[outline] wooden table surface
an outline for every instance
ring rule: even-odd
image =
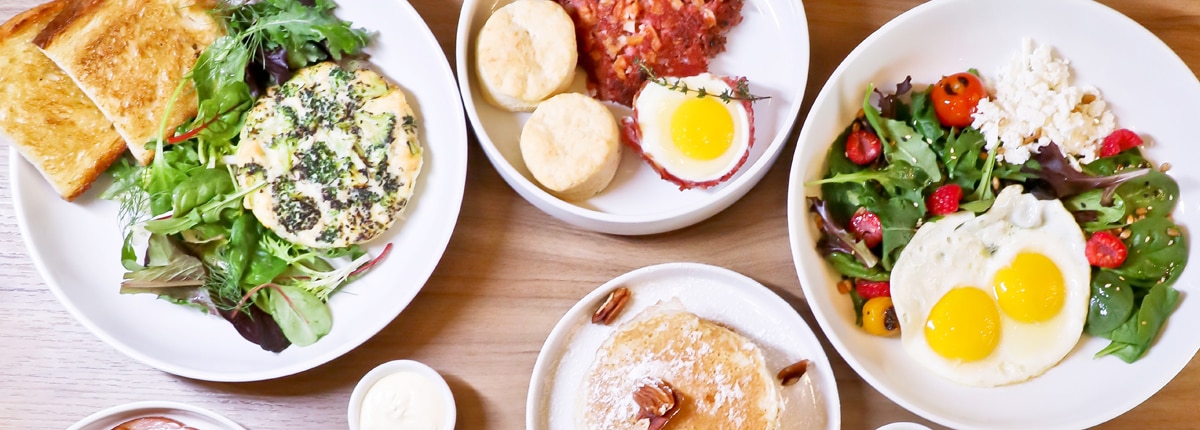
[[[0,429],[62,428],[98,410],[131,401],[162,400],[186,402],[216,411],[252,429],[330,429],[346,427],[346,406],[352,387],[364,373],[384,361],[407,358],[428,363],[448,377],[459,407],[459,429],[523,429],[527,383],[539,349],[559,317],[582,296],[609,279],[636,268],[661,262],[692,261],[725,266],[764,283],[789,301],[813,327],[817,326],[803,299],[788,246],[785,202],[792,144],[761,183],[733,207],[694,227],[650,237],[619,237],[587,232],[564,224],[532,207],[504,183],[472,140],[466,192],[458,228],[439,267],[411,306],[375,337],[348,354],[316,369],[277,380],[249,383],[214,383],[180,378],[143,365],[107,346],[71,317],[50,292],[32,264],[19,235],[6,168],[0,168]],[[811,72],[802,119],[821,85],[846,54],[881,24],[922,2],[914,0],[809,0],[805,1],[812,41]],[[1172,47],[1194,71],[1200,67],[1200,3],[1192,0],[1109,0],[1103,1],[1142,24]],[[1128,413],[1104,425],[1109,428],[1197,428],[1196,399],[1200,398],[1200,358],[1195,360],[1158,394]],[[922,421],[865,384],[826,343],[838,382],[845,429],[865,429],[900,420]],[[451,59],[460,4],[455,0],[412,0],[428,23]],[[2,0],[0,19],[5,19],[43,0]],[[9,165],[7,148],[0,150],[0,165]]]

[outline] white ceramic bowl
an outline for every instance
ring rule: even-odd
[[[814,314],[835,348],[866,381],[898,404],[926,418],[954,428],[1064,429],[1083,428],[1107,421],[1137,406],[1164,386],[1192,359],[1200,345],[1193,328],[1200,326],[1200,301],[1191,296],[1200,292],[1196,240],[1190,241],[1191,263],[1174,287],[1182,291],[1182,300],[1157,341],[1140,361],[1129,365],[1114,357],[1092,359],[1093,354],[1107,345],[1107,340],[1085,336],[1059,365],[1033,381],[999,388],[971,388],[946,381],[909,358],[897,338],[876,338],[857,328],[849,298],[836,292],[836,274],[814,249],[818,233],[809,219],[805,197],[819,194],[818,187],[804,187],[803,183],[820,178],[827,149],[858,111],[868,82],[886,88],[910,75],[918,83],[931,84],[942,76],[974,67],[990,77],[1019,51],[1023,36],[1054,47],[1056,54],[1071,61],[1074,83],[1096,85],[1111,105],[1119,125],[1137,130],[1155,143],[1146,152],[1153,161],[1172,161],[1171,175],[1180,183],[1181,199],[1173,216],[1184,228],[1200,225],[1200,165],[1196,164],[1194,124],[1180,118],[1181,112],[1191,112],[1200,96],[1200,83],[1186,65],[1161,41],[1135,22],[1102,4],[1086,0],[936,0],[914,8],[882,27],[855,49],[836,70],[815,101],[800,137],[791,172],[788,209],[790,239],[798,275]]]
[[[667,263],[641,268],[612,279],[585,296],[562,317],[548,337],[538,356],[532,375],[526,405],[526,430],[552,430],[573,428],[579,405],[577,393],[582,393],[584,378],[602,343],[622,324],[634,318],[642,311],[663,301],[678,300],[689,312],[729,328],[753,341],[763,352],[767,367],[774,372],[802,359],[810,360],[808,369],[801,381],[781,389],[786,406],[782,415],[785,428],[791,430],[833,430],[841,428],[841,412],[837,385],[828,359],[815,335],[808,325],[787,302],[755,280],[727,269],[698,263]],[[590,322],[591,316],[611,291],[621,285],[631,291],[630,299],[611,325],[597,325]]]
[[[808,29],[802,3],[798,0],[747,0],[743,12],[744,20],[729,32],[726,51],[716,56],[709,65],[713,73],[747,77],[754,94],[773,97],[754,104],[756,138],[749,160],[730,181],[712,189],[680,191],[677,186],[663,180],[629,148],[624,147],[621,163],[613,182],[601,194],[582,202],[568,202],[551,195],[537,184],[523,162],[518,143],[522,126],[529,115],[506,112],[489,105],[479,93],[474,67],[475,36],[491,13],[512,0],[466,0],[463,5],[458,26],[456,53],[458,80],[468,116],[484,152],[500,174],[521,196],[543,211],[566,222],[587,229],[611,234],[634,235],[660,233],[688,226],[706,219],[735,203],[760,180],[777,158],[798,114],[806,83],[809,63]],[[613,106],[614,115],[627,116],[630,110]],[[583,92],[584,79],[577,78],[573,91]]]
[[[134,419],[148,417],[162,417],[172,419],[199,430],[246,430],[241,425],[210,410],[178,402],[160,401],[144,401],[115,406],[98,412],[89,416],[70,426],[67,430],[109,430],[120,424]]]
[[[348,404],[347,415],[350,430],[360,430],[360,414],[364,398],[372,386],[377,382],[387,376],[402,372],[413,372],[429,379],[437,389],[431,395],[438,396],[446,407],[444,415],[442,428],[448,430],[454,429],[457,415],[456,403],[451,390],[443,377],[434,369],[422,363],[411,360],[395,360],[381,364],[363,376],[353,390]]]
[[[32,165],[11,149],[10,162],[14,206],[21,233],[33,262],[55,296],[77,320],[109,345],[134,359],[167,372],[195,379],[218,381],[246,381],[270,379],[297,373],[331,361],[361,344],[391,322],[411,301],[435,269],[453,232],[461,206],[466,176],[467,150],[465,122],[448,62],[432,33],[408,2],[400,0],[340,0],[337,15],[376,32],[370,52],[372,66],[403,88],[415,110],[426,158],[413,198],[404,219],[366,248],[376,256],[389,241],[395,245],[387,259],[331,298],[332,331],[310,347],[291,347],[279,354],[268,352],[243,339],[227,321],[147,295],[121,295],[118,288],[124,271],[120,263],[121,238],[117,203],[96,198],[108,185],[108,174],[74,204],[62,201]],[[419,68],[411,65],[417,60],[424,62]]]

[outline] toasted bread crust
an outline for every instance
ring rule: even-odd
[[[211,1],[195,2],[191,0],[77,0],[35,38],[42,51],[70,76],[112,122],[138,161],[144,164],[153,158],[153,152],[144,146],[158,136],[159,127],[175,89],[203,51],[220,33],[220,25],[207,14]],[[197,99],[194,89],[189,84],[172,107],[166,123],[169,131],[197,115]]]
[[[125,143],[113,128],[112,124],[61,70],[32,44],[31,40],[57,15],[67,7],[67,0],[55,0],[20,14],[0,26],[0,101],[0,129],[24,157],[35,166],[65,200],[73,200],[87,190],[95,179],[125,151]]]

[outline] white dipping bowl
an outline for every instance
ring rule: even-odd
[[[455,426],[457,413],[456,404],[451,389],[442,376],[434,369],[422,363],[411,360],[395,360],[381,364],[363,376],[353,390],[348,404],[347,417],[350,430],[360,430],[360,415],[364,398],[373,385],[385,377],[396,373],[411,372],[422,375],[430,380],[438,392],[433,394],[440,397],[446,406],[444,415],[443,428],[447,430],[452,430]]]
[[[729,31],[726,50],[711,60],[709,70],[716,74],[747,77],[752,93],[772,98],[754,103],[755,141],[747,161],[729,181],[710,189],[680,191],[677,186],[663,179],[631,149],[622,144],[622,158],[616,176],[604,191],[588,200],[570,203],[552,195],[538,185],[523,161],[519,147],[520,132],[530,114],[507,112],[488,104],[481,95],[474,65],[476,36],[491,13],[513,0],[466,0],[461,10],[456,43],[457,76],[466,111],[482,149],[501,176],[518,194],[543,211],[565,222],[586,229],[610,234],[639,235],[667,232],[703,221],[733,204],[758,183],[779,156],[799,111],[806,85],[809,65],[809,35],[802,2],[798,0],[747,0],[742,10],[744,20]],[[578,73],[571,91],[584,92],[585,74]],[[618,120],[632,111],[612,104],[611,109]]]

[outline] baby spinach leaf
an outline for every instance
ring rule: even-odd
[[[1127,227],[1130,237],[1124,241],[1128,246],[1128,254],[1124,263],[1112,272],[1125,277],[1133,286],[1147,287],[1161,283],[1171,285],[1184,268],[1188,255],[1187,241],[1180,228],[1172,221],[1164,217],[1153,216],[1137,221]]]
[[[840,252],[831,252],[827,258],[830,262],[836,271],[845,276],[852,278],[866,279],[872,281],[886,281],[890,278],[889,273],[880,270],[877,266],[869,268],[864,265],[851,254]]]
[[[208,202],[221,195],[232,193],[235,187],[229,173],[226,168],[212,169],[196,169],[189,173],[189,177],[180,183],[173,192],[173,213],[182,216],[196,207]]]
[[[1126,322],[1134,312],[1134,294],[1131,286],[1114,273],[1104,270],[1097,270],[1091,280],[1091,296],[1089,304],[1089,312],[1086,324],[1086,332],[1091,335],[1098,336],[1104,336]]]
[[[1101,357],[1107,355],[1114,355],[1126,362],[1131,363],[1139,359],[1149,347],[1158,334],[1166,320],[1174,310],[1179,298],[1179,292],[1166,284],[1158,284],[1151,288],[1148,294],[1143,298],[1140,306],[1135,316],[1127,320],[1107,335],[1112,341],[1108,346],[1097,353],[1094,357]]]
[[[1124,183],[1116,188],[1116,194],[1122,197],[1130,208],[1143,208],[1147,210],[1146,216],[1166,216],[1170,214],[1176,205],[1179,194],[1179,187],[1176,181],[1164,173],[1157,170],[1150,170],[1147,174]]]
[[[278,324],[284,334],[291,343],[300,346],[311,345],[330,332],[332,325],[332,316],[328,305],[320,300],[315,296],[301,289],[285,285],[280,285],[267,289],[269,296],[267,310]]]
[[[1150,163],[1143,157],[1139,149],[1136,148],[1124,151],[1115,156],[1102,158],[1097,159],[1091,163],[1082,166],[1084,172],[1094,176],[1106,176],[1113,175],[1124,170],[1128,170],[1152,167]]]
[[[1077,214],[1077,219],[1082,215],[1090,220],[1080,223],[1084,229],[1091,232],[1119,227],[1124,224],[1127,213],[1127,206],[1124,199],[1118,194],[1113,196],[1111,204],[1107,205],[1103,203],[1104,190],[1094,189],[1062,200],[1064,207],[1071,212]]]

